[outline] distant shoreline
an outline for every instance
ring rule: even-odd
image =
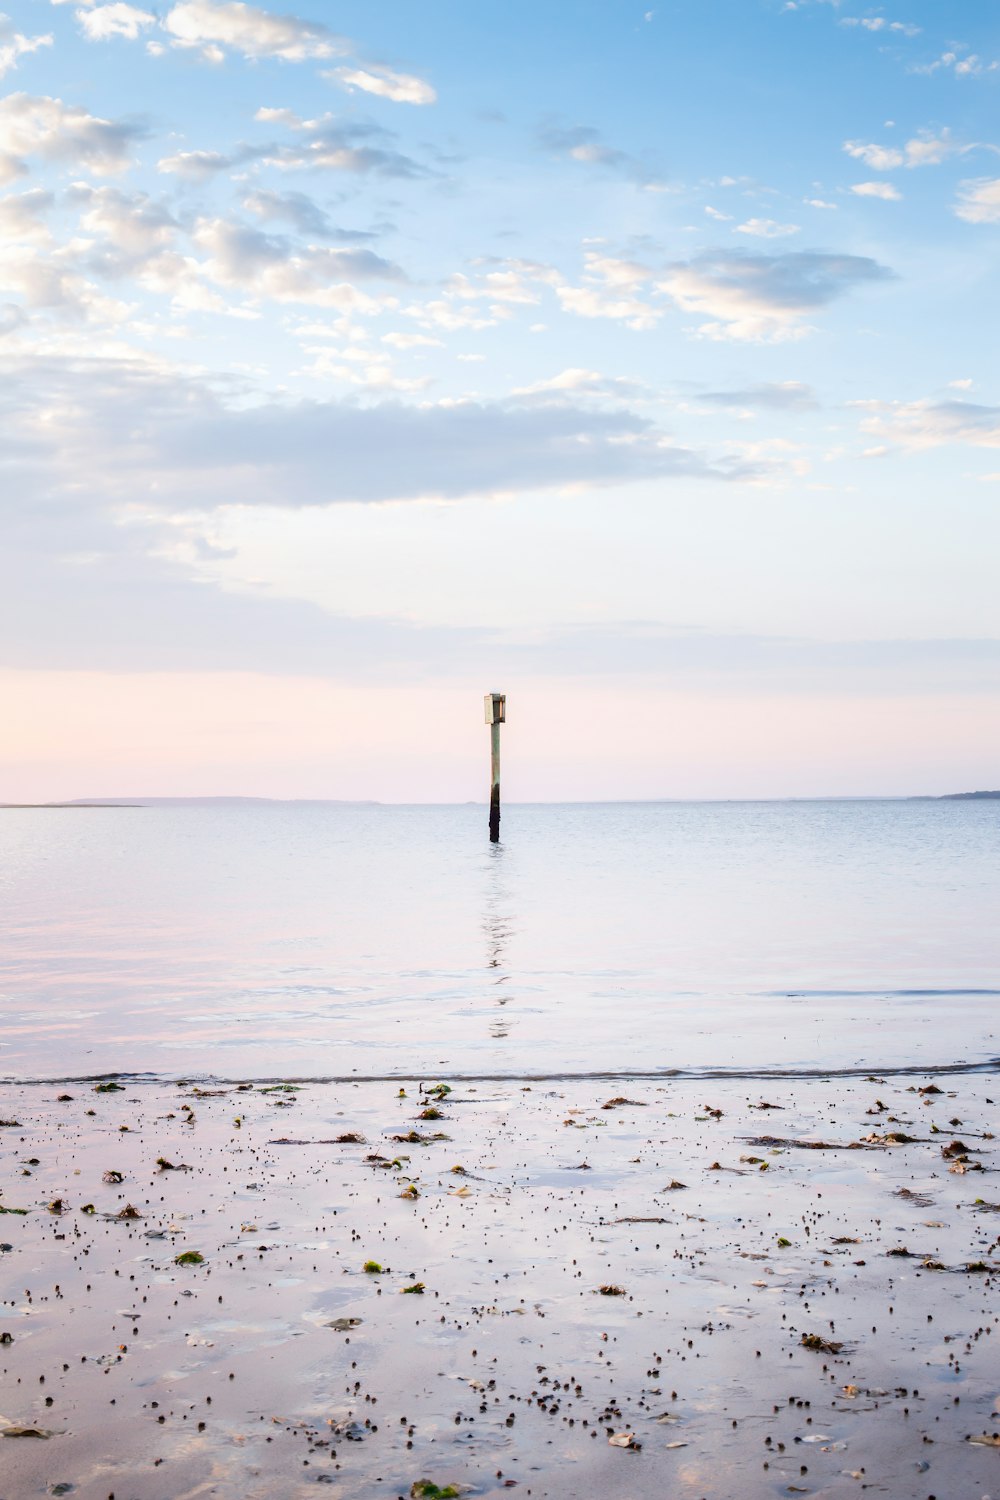
[[[452,806],[485,806],[485,800],[449,803],[381,802],[373,799],[283,798],[224,796],[206,797],[151,797],[133,801],[113,798],[21,803],[0,802],[0,810],[106,810],[184,807],[304,806],[377,807],[386,808]],[[1000,801],[1000,790],[978,790],[943,794],[881,794],[781,797],[598,799],[592,802],[509,802],[507,806],[645,806],[764,803],[771,804],[942,801]]]

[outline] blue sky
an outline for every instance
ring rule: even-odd
[[[119,0],[7,0],[0,30],[0,500],[6,512],[0,674],[14,729],[0,755],[5,797],[206,791],[428,799],[480,795],[482,691],[507,689],[510,793],[527,797],[902,793],[998,782],[1000,653],[996,599],[1000,424],[996,345],[1000,227],[1000,19],[994,6],[766,0],[679,0],[675,3],[250,5],[174,0],[153,9]]]

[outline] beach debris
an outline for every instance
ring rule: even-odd
[[[420,1197],[419,1190],[412,1182],[407,1187],[403,1189],[399,1195],[401,1199],[416,1200]]]
[[[676,1179],[672,1179],[661,1191],[666,1191],[685,1190],[688,1185]]]
[[[23,1128],[21,1122],[15,1119],[0,1119],[0,1128]]]
[[[120,1220],[137,1220],[144,1217],[133,1204],[127,1203],[114,1217]]]
[[[428,1479],[421,1479],[413,1482],[410,1491],[411,1500],[458,1500],[463,1491],[457,1485],[451,1484],[440,1486]]]
[[[640,1101],[628,1098],[624,1096],[616,1096],[602,1103],[601,1109],[608,1110],[629,1106],[638,1107],[646,1107],[645,1101]]]
[[[803,1333],[800,1340],[801,1346],[815,1352],[822,1352],[834,1354],[840,1354],[845,1347],[842,1342],[829,1340],[817,1334],[809,1334]]]
[[[99,1093],[108,1093],[124,1091],[124,1086],[112,1080],[106,1082],[98,1083],[95,1087],[93,1091]]]
[[[742,1137],[743,1142],[751,1147],[788,1149],[793,1148],[815,1150],[840,1150],[856,1148],[857,1143],[851,1142],[838,1143],[821,1140],[786,1138],[767,1135],[752,1137]]]
[[[341,1332],[346,1332],[360,1325],[363,1320],[359,1317],[342,1316],[335,1319],[325,1325],[325,1326]]]
[[[364,1273],[371,1275],[378,1275],[383,1273],[383,1268],[381,1264],[374,1260],[366,1260],[363,1266]]]
[[[785,1107],[771,1102],[762,1100],[755,1105],[750,1105],[750,1109],[763,1110],[781,1110]]]
[[[414,1129],[408,1132],[393,1134],[390,1139],[398,1143],[427,1145],[451,1139],[446,1134],[439,1132],[429,1135],[422,1135]]]
[[[934,1200],[929,1196],[903,1187],[896,1190],[895,1196],[899,1197],[910,1202],[915,1206],[920,1207],[924,1207],[931,1206]]]
[[[444,1113],[435,1106],[428,1106],[420,1112],[417,1118],[423,1120],[439,1120],[445,1118]]]
[[[67,1206],[64,1199],[57,1197],[49,1202],[48,1207],[49,1212],[56,1215],[61,1215],[67,1211]]]
[[[186,1172],[192,1170],[190,1166],[186,1164],[176,1164],[161,1156],[156,1159],[156,1165],[161,1172],[174,1171],[181,1171]]]
[[[181,1253],[174,1258],[174,1263],[179,1266],[197,1265],[203,1263],[205,1258],[201,1252],[197,1251],[187,1251]]]
[[[121,1184],[124,1180],[124,1173],[114,1169],[103,1172],[102,1181],[107,1184]]]
[[[776,1241],[778,1248],[788,1248],[792,1246],[792,1241],[784,1236],[779,1236]]]
[[[12,1334],[9,1331],[5,1330],[0,1333],[0,1345],[9,1345],[13,1343],[14,1339]]]
[[[425,1291],[425,1283],[417,1281],[401,1288],[401,1294],[417,1294],[422,1295]]]
[[[641,1450],[641,1443],[637,1442],[635,1437],[635,1433],[630,1431],[623,1431],[610,1435],[608,1441],[610,1446],[637,1451]]]
[[[982,1434],[968,1436],[966,1440],[971,1444],[996,1448],[1000,1448],[1000,1433]]]
[[[610,1221],[615,1224],[638,1224],[642,1223],[659,1224],[665,1224],[671,1221],[661,1217],[654,1217],[626,1216]]]
[[[599,1294],[603,1296],[610,1297],[625,1296],[626,1292],[624,1288],[615,1284],[602,1284],[597,1289]]]
[[[425,1089],[421,1085],[421,1092],[430,1097],[435,1097],[440,1100],[444,1098],[453,1091],[451,1086],[445,1083],[438,1083]]]
[[[0,1214],[7,1214],[23,1216],[28,1214],[29,1211],[26,1209],[10,1207],[0,1203]]]

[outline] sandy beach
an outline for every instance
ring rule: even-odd
[[[891,1495],[895,1500],[1000,1495],[997,1301],[1000,1213],[995,1161],[995,1074],[793,1079],[494,1081],[388,1081],[318,1085],[78,1083],[6,1086],[2,1098],[0,1497],[54,1494],[120,1500],[268,1497],[454,1495],[745,1497]]]

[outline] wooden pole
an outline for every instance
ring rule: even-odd
[[[505,695],[494,693],[485,695],[485,713],[486,721],[491,730],[491,787],[489,821],[489,832],[490,842],[499,843],[500,807],[500,726],[505,720]]]

